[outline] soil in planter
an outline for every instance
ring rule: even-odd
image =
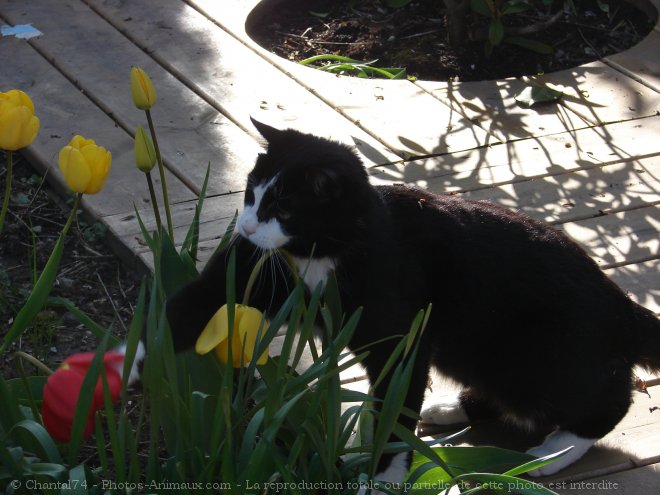
[[[381,67],[405,67],[409,75],[425,80],[445,81],[450,80],[473,81],[547,73],[584,64],[627,49],[642,40],[654,26],[657,14],[652,7],[646,13],[624,0],[574,0],[567,2],[557,0],[547,7],[540,1],[533,1],[535,8],[524,13],[504,17],[503,22],[507,29],[531,29],[532,33],[519,36],[551,46],[554,53],[545,55],[508,43],[497,45],[489,57],[485,56],[485,43],[483,39],[466,42],[459,46],[452,46],[448,41],[444,3],[440,0],[416,0],[401,8],[388,8],[386,2],[377,0],[322,0],[304,1],[290,0],[278,3],[266,0],[252,15],[248,24],[249,33],[261,46],[288,60],[299,61],[316,55],[337,54],[364,61],[378,60],[374,65]],[[475,37],[483,36],[489,27],[486,17],[474,14],[470,18],[468,29]],[[563,6],[571,3],[576,6],[576,13]],[[543,30],[532,27],[545,23],[551,24]]]
[[[11,198],[3,232],[0,236],[0,339],[4,339],[13,319],[26,300],[33,285],[35,274],[42,270],[68,217],[72,201],[63,201],[20,155],[15,154]],[[115,335],[123,336],[132,318],[141,280],[137,274],[130,270],[111,252],[105,241],[105,228],[102,224],[87,221],[80,214],[66,237],[60,269],[51,295],[67,298],[103,328],[111,327]],[[14,353],[19,350],[30,354],[55,369],[62,360],[73,353],[96,350],[99,341],[80,322],[63,308],[47,306],[22,336],[0,358],[0,373],[5,378],[16,376]],[[0,183],[4,195],[6,175],[6,156],[0,152]],[[35,371],[26,365],[28,373]]]

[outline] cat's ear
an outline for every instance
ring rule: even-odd
[[[252,117],[249,118],[255,127],[264,138],[270,143],[276,140],[284,132],[268,125],[258,121]]]
[[[314,194],[318,199],[327,200],[334,199],[339,196],[340,190],[339,178],[336,172],[330,169],[316,169],[307,175],[307,182],[312,188]]]

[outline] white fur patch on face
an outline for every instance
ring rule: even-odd
[[[252,189],[255,199],[253,205],[246,205],[237,220],[237,225],[239,233],[255,245],[264,249],[275,249],[283,246],[289,241],[289,237],[284,232],[278,220],[273,217],[266,222],[260,222],[258,219],[258,212],[265,193],[277,181],[277,175],[265,183],[256,186]]]
[[[328,257],[314,259],[316,258],[309,259],[293,257],[293,260],[299,274],[303,279],[307,287],[312,292],[320,282],[323,290],[327,282],[328,273],[336,268],[336,264],[334,260]]]
[[[562,430],[557,430],[546,437],[543,443],[539,446],[529,449],[526,453],[538,457],[542,457],[559,452],[573,446],[572,449],[551,463],[540,468],[529,472],[529,475],[535,477],[553,475],[576,461],[582,457],[598,439],[593,439],[583,438],[570,432]]]
[[[467,414],[461,405],[458,396],[454,396],[441,398],[428,406],[424,405],[421,415],[422,422],[431,425],[442,425],[442,426],[468,423],[469,419]]]
[[[272,218],[267,222],[258,223],[257,227],[255,232],[247,236],[248,240],[257,246],[264,249],[276,249],[281,247],[288,243],[290,237],[284,233],[278,220],[274,218]]]

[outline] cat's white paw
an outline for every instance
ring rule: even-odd
[[[569,432],[561,430],[558,430],[548,435],[541,445],[532,448],[527,451],[528,454],[538,457],[543,457],[566,449],[572,446],[572,449],[553,462],[528,473],[531,477],[536,477],[553,475],[571,464],[581,458],[598,439],[593,439],[583,438]]]
[[[140,378],[139,366],[145,356],[146,352],[145,347],[141,340],[138,344],[126,386],[130,386],[136,382]],[[125,356],[127,348],[127,343],[123,343],[113,349],[114,352],[119,353]],[[121,377],[123,374],[124,361],[118,364],[117,371]]]
[[[387,468],[383,471],[375,476],[375,479],[379,482],[384,484],[389,489],[396,492],[399,486],[403,481],[405,476],[409,469],[409,464],[408,459],[409,453],[403,452],[393,456]],[[368,488],[367,486],[361,486],[356,495],[366,495]],[[385,495],[385,493],[375,489],[372,489],[370,493],[373,495]]]
[[[434,425],[443,425],[441,426],[469,423],[469,419],[465,410],[461,405],[458,396],[452,397],[444,398],[435,402],[422,410],[421,415],[421,419],[423,423]]]

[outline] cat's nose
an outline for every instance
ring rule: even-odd
[[[257,228],[257,224],[252,224],[248,222],[244,222],[240,225],[242,234],[246,237],[249,237],[256,232]]]

